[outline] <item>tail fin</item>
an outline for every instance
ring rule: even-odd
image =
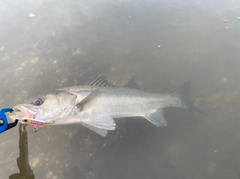
[[[185,108],[189,110],[198,114],[203,114],[203,112],[194,106],[193,102],[190,97],[190,95],[189,97],[190,91],[191,81],[189,81],[187,82],[178,88],[175,92],[176,95],[180,98],[181,102],[184,107]]]

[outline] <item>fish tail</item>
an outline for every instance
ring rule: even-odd
[[[185,83],[181,86],[175,91],[175,94],[179,97],[183,107],[184,108],[198,114],[203,114],[203,112],[196,107],[195,106],[193,102],[190,97],[190,91],[191,81],[189,81]]]

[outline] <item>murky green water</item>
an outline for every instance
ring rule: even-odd
[[[170,92],[188,80],[193,78],[192,97],[197,106],[208,115],[201,116],[177,109],[165,109],[165,115],[169,126],[165,128],[158,128],[143,119],[119,120],[115,131],[111,132],[104,138],[81,126],[59,126],[47,127],[35,132],[33,128],[20,126],[0,135],[1,142],[0,147],[0,177],[15,179],[19,178],[84,179],[157,179],[161,178],[166,179],[238,179],[240,172],[240,114],[239,110],[240,102],[239,92],[240,68],[240,2],[235,0],[208,1],[204,0],[189,0],[185,1],[175,0],[122,0],[116,1],[106,0],[98,1],[84,0],[80,1],[68,0],[38,0],[34,1],[26,0],[0,0],[0,78],[1,82],[0,95],[0,108],[10,107],[36,95],[52,91],[56,88],[80,84],[98,75],[105,75],[118,84],[124,83],[131,75],[137,78],[142,89],[151,92]]]

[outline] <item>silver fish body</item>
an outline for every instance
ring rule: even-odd
[[[168,107],[180,107],[185,108],[180,99],[177,95],[173,93],[169,94],[164,94],[150,93],[142,91],[136,89],[124,88],[109,88],[101,87],[96,90],[92,90],[91,95],[83,95],[82,92],[86,89],[84,85],[80,91],[81,92],[74,92],[77,96],[77,103],[79,108],[82,112],[89,111],[93,111],[92,115],[100,113],[107,113],[114,118],[118,118],[138,116],[144,116],[148,112],[155,111],[156,109]]]
[[[14,118],[29,118],[35,120],[39,120],[47,122],[54,121],[54,124],[64,125],[68,124],[79,123],[103,136],[106,136],[108,130],[115,130],[115,123],[113,118],[120,118],[138,116],[145,118],[157,126],[166,126],[167,124],[163,114],[163,108],[168,107],[177,107],[191,110],[196,112],[200,112],[195,108],[188,96],[188,92],[190,83],[185,84],[173,93],[167,94],[150,93],[142,91],[134,80],[130,80],[124,87],[115,87],[107,82],[107,80],[102,77],[98,77],[82,86],[68,87],[57,90],[52,93],[38,97],[30,101],[26,104],[21,104],[14,107],[15,112],[9,117]]]

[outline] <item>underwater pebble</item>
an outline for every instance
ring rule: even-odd
[[[228,22],[228,20],[226,19],[224,19],[223,22]]]
[[[86,179],[95,179],[95,174],[94,173],[90,171],[91,172],[88,172],[85,176]]]
[[[160,48],[162,46],[159,45],[156,47]]]
[[[4,50],[4,46],[3,45],[0,49],[0,51]]]
[[[225,77],[222,78],[223,82],[227,82],[228,79]]]
[[[53,30],[51,33],[52,36],[55,36],[56,34],[55,30],[54,32]]]
[[[67,82],[67,78],[63,79],[61,82],[62,84],[66,82]]]
[[[53,172],[52,171],[48,171],[46,174],[46,178],[51,178],[53,176]]]
[[[31,62],[32,64],[36,64],[38,62],[38,58],[36,57],[32,59]]]
[[[237,20],[240,20],[240,17],[237,17]]]
[[[10,58],[7,52],[3,58],[3,60],[9,60]]]
[[[15,70],[17,71],[21,71],[22,69],[22,67],[20,67]]]
[[[56,64],[57,63],[56,59],[54,62],[53,60],[53,64]]]
[[[30,162],[30,165],[34,168],[38,166],[40,162],[40,159],[38,157],[34,157]]]
[[[82,50],[78,49],[71,54],[73,55],[78,55],[82,52],[80,51]]]
[[[116,67],[113,66],[109,69],[111,69],[111,71],[116,71]]]
[[[37,15],[32,13],[31,13],[30,12],[29,17],[35,17]]]
[[[23,67],[27,65],[25,63],[27,62],[23,62],[19,65]]]

